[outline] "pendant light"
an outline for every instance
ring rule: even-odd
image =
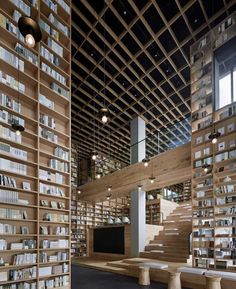
[[[100,118],[103,124],[106,124],[108,122],[109,118],[109,111],[107,107],[105,107],[105,103],[106,89],[106,83],[105,70],[106,72],[105,67],[105,59],[106,55],[105,48],[105,34],[106,30],[105,29],[105,24],[104,26],[104,31],[103,31],[104,42],[103,53],[104,51],[103,59],[104,57],[103,62],[103,67],[104,73],[103,71],[104,75],[103,73],[104,80],[103,78],[104,86],[104,107],[100,110],[99,115],[100,113]],[[104,23],[105,21],[105,13],[104,15]],[[104,5],[105,7],[105,3],[104,1]]]
[[[210,166],[209,164],[205,163],[202,165],[202,167],[205,173],[208,173]]]
[[[142,189],[143,185],[139,184],[140,185],[137,185],[139,191]]]
[[[40,42],[42,38],[42,35],[40,27],[38,23],[30,17],[22,16],[24,17],[20,17],[18,22],[18,26],[20,33],[24,36],[25,40],[26,45],[32,48],[34,47],[36,43]]]
[[[109,112],[107,108],[104,107],[100,110],[99,114],[100,112],[100,117],[103,124],[106,124],[108,122],[109,116]],[[104,92],[105,94],[105,89]]]
[[[155,176],[153,174],[153,165],[154,159],[152,159],[151,164],[151,170],[152,172],[150,177],[149,178],[150,183],[153,184],[155,180]],[[154,137],[153,133],[151,136],[152,146],[152,151],[154,157],[153,139],[153,135]]]
[[[96,174],[96,179],[100,179],[101,178],[101,174],[102,173],[98,172]]]
[[[150,160],[148,157],[145,157],[142,161],[144,165],[144,167],[148,167]]]
[[[112,186],[110,184],[107,188],[108,192],[110,192],[112,190]]]
[[[94,162],[97,158],[98,154],[95,150],[92,152],[92,156],[91,157]]]
[[[218,139],[221,135],[221,133],[217,131],[217,133],[214,128],[213,134],[212,132],[208,137],[210,141],[211,139],[212,144],[216,144],[218,140]]]
[[[108,194],[107,196],[106,194],[106,199],[109,201],[111,198],[112,194]]]

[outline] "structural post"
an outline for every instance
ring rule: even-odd
[[[130,129],[131,135],[131,148],[130,155],[131,153],[130,159],[130,163],[133,164],[139,162],[141,162],[145,157],[145,140],[146,136],[145,125],[146,127],[145,122],[140,116],[137,117],[131,121],[131,125]]]
[[[131,251],[132,257],[137,257],[141,251],[144,251],[145,243],[146,207],[146,193],[142,190],[138,190],[138,186],[136,191],[131,192]],[[130,160],[131,164],[143,161],[141,160],[145,158],[145,139],[146,135],[145,130],[145,122],[141,117],[137,117],[131,121],[131,149]]]

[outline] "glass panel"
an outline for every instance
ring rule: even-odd
[[[231,75],[229,72],[228,74],[221,78],[220,77],[219,84],[219,108],[221,108],[231,103]]]

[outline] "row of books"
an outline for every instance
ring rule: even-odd
[[[7,250],[7,241],[4,239],[0,239],[0,250],[2,251],[3,250]]]
[[[57,4],[56,4],[51,0],[43,0],[44,3],[52,10],[56,13],[57,13]]]
[[[207,237],[211,237],[214,236],[214,229],[207,229],[203,228],[205,229],[199,229],[198,231],[194,231],[193,234],[194,237],[203,237],[203,236],[207,238]]]
[[[58,173],[53,173],[49,171],[41,169],[39,169],[39,179],[44,180],[51,181],[59,184],[63,184],[65,182],[65,178],[62,174]]]
[[[14,124],[19,124],[24,127],[25,126],[25,122],[24,119],[21,118],[12,114],[7,111],[0,109],[0,121],[6,123],[11,124],[9,125]]]
[[[13,147],[11,145],[1,142],[0,143],[0,151],[6,153],[7,153],[15,157],[23,160],[27,160],[27,151]]]
[[[37,254],[35,253],[25,253],[23,254],[18,254],[14,256],[13,261],[13,265],[20,265],[31,264],[35,264],[37,261]]]
[[[58,196],[65,197],[65,193],[64,190],[58,187],[50,185],[45,184],[41,182],[40,181],[39,187],[39,191],[44,194]]]
[[[20,242],[16,243],[11,243],[10,245],[10,249],[13,250],[34,249],[36,249],[36,240],[32,239],[25,239]]]
[[[17,135],[15,131],[12,131],[12,130],[8,128],[3,126],[0,123],[0,137],[11,141],[16,142],[21,144],[22,140],[22,138],[21,134],[19,135]]]
[[[22,93],[25,93],[25,85],[22,83],[18,81],[13,77],[5,73],[4,71],[0,70],[0,82],[4,84],[8,85],[12,88]]]
[[[60,62],[59,63],[59,58],[52,53],[46,48],[42,45],[40,47],[40,53],[42,57],[43,57],[56,66],[59,66]]]
[[[15,47],[16,52],[20,55],[22,56],[30,62],[37,66],[38,66],[38,56],[36,54],[29,50],[19,43],[17,43]]]
[[[60,239],[58,240],[42,240],[41,243],[41,247],[44,249],[50,248],[50,249],[67,248],[69,247],[69,240],[65,239]]]
[[[16,56],[3,47],[1,45],[0,48],[0,59],[1,59],[13,66],[21,71],[24,71],[24,61],[21,60]]]
[[[69,31],[68,27],[64,25],[59,21],[58,20],[51,12],[48,18],[49,20],[49,21],[67,37],[69,37]]]
[[[65,287],[69,285],[69,276],[67,275],[64,276],[56,277],[52,279],[40,280],[39,283],[39,289],[49,289],[61,287]]]
[[[203,210],[195,211],[193,212],[193,216],[194,218],[209,217],[213,217],[214,215],[214,213],[213,209],[209,209],[211,210]]]
[[[69,164],[65,162],[60,161],[56,159],[50,159],[49,162],[49,167],[63,172],[69,172]]]
[[[218,226],[221,227],[225,227],[236,226],[236,219],[235,219],[231,217],[230,218],[224,219],[217,219],[215,222],[215,226],[218,227]]]
[[[19,199],[19,193],[15,191],[12,191],[0,189],[0,202],[7,203],[13,203],[17,204],[28,205],[29,203],[29,201],[24,199]]]
[[[53,110],[54,110],[54,102],[50,100],[45,96],[41,94],[39,94],[39,102],[43,105]]]
[[[56,125],[55,123],[55,119],[54,118],[42,113],[40,113],[39,122],[53,129],[55,129]]]
[[[52,255],[48,255],[48,253],[46,252],[40,252],[39,255],[39,262],[45,263],[49,262],[53,262],[64,261],[68,260],[68,253],[66,252],[57,252]]]
[[[23,219],[27,219],[27,215],[26,211],[22,210],[18,210],[9,208],[0,208],[0,218],[7,219],[18,219],[22,220]]]
[[[16,270],[10,270],[9,273],[9,279],[5,280],[6,281],[14,281],[28,279],[35,279],[37,276],[37,266],[32,266],[34,267],[20,269]]]
[[[57,275],[69,272],[69,265],[65,263],[61,264],[63,265],[56,265],[44,267],[40,267],[38,271],[39,278],[40,277],[46,276],[50,276],[54,274],[56,274]]]
[[[59,41],[59,32],[54,29],[44,21],[41,19],[39,20],[39,24],[41,28],[41,29],[45,31],[49,34],[55,39],[58,41]]]
[[[69,159],[69,152],[63,149],[64,148],[56,147],[54,150],[54,155],[60,158],[68,161]]]
[[[57,143],[58,142],[58,138],[56,134],[54,132],[50,131],[45,128],[42,128],[40,125],[39,127],[39,135],[43,138],[48,140],[54,143]]]
[[[31,9],[29,5],[28,5],[22,0],[10,0],[11,2],[29,17],[30,17],[31,13]],[[34,2],[36,2],[35,0]]]
[[[60,45],[55,41],[49,37],[48,36],[47,43],[48,47],[50,48],[57,54],[61,57],[63,57],[63,47]]]
[[[16,234],[16,226],[11,224],[8,224],[0,223],[0,234],[9,234],[13,235],[11,234]]]
[[[46,207],[50,207],[56,209],[65,209],[65,203],[63,202],[52,201],[48,202],[48,200],[42,200],[44,199],[40,200],[40,202],[41,206]]]
[[[69,216],[64,214],[63,214],[47,213],[45,214],[44,215],[43,219],[44,221],[59,222],[69,222]]]
[[[225,186],[220,186],[216,188],[216,194],[218,195],[223,194],[232,193],[236,191],[236,186],[232,185],[223,185]]]
[[[0,158],[0,170],[10,171],[11,172],[23,175],[27,175],[27,166],[23,164],[16,162],[8,160],[9,159]]]
[[[30,282],[19,282],[21,283],[16,283],[8,284],[0,285],[0,289],[36,289],[37,287],[36,282],[28,283]]]
[[[19,113],[21,113],[21,104],[17,101],[12,98],[12,97],[7,95],[3,93],[0,93],[0,105],[4,106],[13,110]]]
[[[55,92],[59,94],[69,100],[70,95],[69,90],[67,90],[63,88],[57,84],[55,83],[51,83],[50,86],[51,89]]]
[[[5,186],[14,188],[18,187],[16,185],[16,182],[14,178],[1,174],[0,175],[0,184],[1,186]]]
[[[41,64],[41,69],[59,82],[63,84],[63,85],[67,85],[66,82],[66,78],[59,73],[51,67],[45,63],[43,61]]]
[[[70,14],[70,6],[67,4],[66,3],[64,0],[56,0],[59,5],[69,14]]]
[[[59,227],[61,226],[54,227],[48,226],[50,227],[44,226],[40,226],[40,234],[43,235],[50,235],[61,236],[65,236],[69,234],[69,232],[68,227]]]

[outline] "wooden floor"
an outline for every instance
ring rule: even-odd
[[[150,279],[155,282],[168,283],[168,270],[175,270],[179,267],[191,267],[191,264],[187,263],[182,263],[162,261],[157,260],[153,259],[143,258],[133,258],[125,259],[118,261],[103,259],[99,259],[84,257],[85,258],[78,257],[80,258],[72,258],[72,264],[76,264],[82,266],[99,270],[134,277],[138,278],[138,269],[142,262],[149,262],[153,263],[156,262],[166,264],[168,265],[168,269],[150,269]],[[185,273],[181,273],[181,282],[182,286],[186,288],[199,289],[206,289],[205,284],[206,280],[204,275],[200,275]],[[226,279],[222,279],[221,284],[221,289],[236,289],[236,281],[231,281]]]

